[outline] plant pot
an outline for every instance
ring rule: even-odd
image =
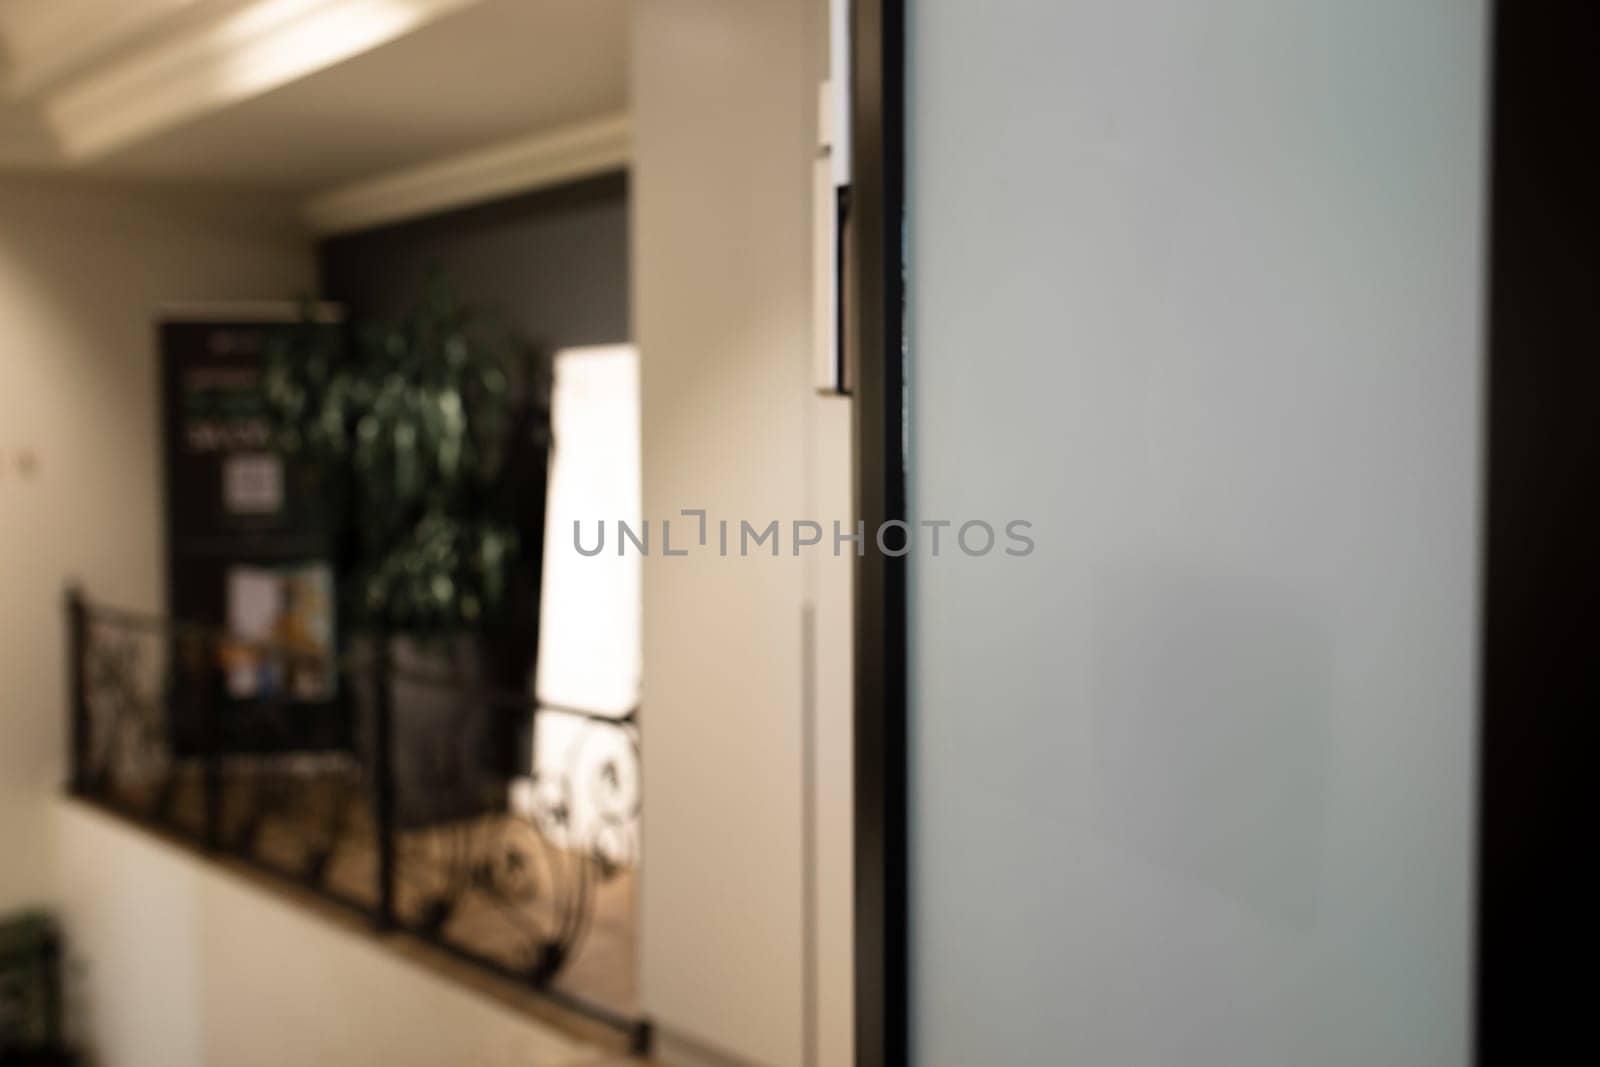
[[[474,634],[427,639],[395,634],[389,638],[390,771],[393,781],[394,815],[398,828],[410,829],[458,820],[506,809],[508,780],[515,765],[514,737],[508,736],[506,711],[483,698],[483,690],[496,688],[496,660],[489,642]],[[364,713],[367,753],[371,767],[376,678],[368,672],[353,684]],[[371,647],[370,636],[359,643]]]

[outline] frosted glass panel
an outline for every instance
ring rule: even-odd
[[[1465,1065],[1468,1059],[1479,496],[1485,4],[1338,0],[993,0],[908,5],[911,500],[913,520],[1031,520],[1037,551],[1023,558],[916,553],[911,560],[912,1061],[920,1065],[1080,1064],[1086,1067]]]

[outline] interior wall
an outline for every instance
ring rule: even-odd
[[[914,555],[911,563],[912,1001],[915,1061],[924,1064],[1085,1062],[1127,1065],[1465,1064],[1469,1061],[1480,510],[1486,4],[1327,0],[910,4],[910,392],[913,519],[1031,520],[1037,549],[1027,558]]]
[[[79,945],[93,950],[71,969],[69,1009],[82,1026],[81,1041],[105,1067],[282,1067],[287,1064],[507,1067],[574,1067],[595,1062],[601,1055],[412,962],[356,931],[243,882],[239,875],[90,808],[61,799],[52,814],[60,847],[64,889],[62,907]]]
[[[341,303],[355,320],[399,321],[412,312],[434,275],[492,328],[501,327],[546,359],[571,348],[589,349],[590,357],[569,359],[569,398],[580,409],[563,413],[560,394],[551,396],[554,446],[547,459],[558,478],[564,449],[578,479],[607,469],[633,472],[633,485],[608,481],[583,502],[633,500],[627,508],[579,512],[590,537],[596,520],[627,518],[638,527],[638,444],[637,379],[613,396],[610,388],[631,380],[617,375],[622,349],[630,339],[629,176],[620,171],[376,228],[327,237],[316,245],[322,298]],[[570,518],[546,515],[546,496],[556,491],[530,475],[522,519],[532,533],[523,546],[527,574],[533,587],[536,633],[528,637],[539,650],[539,698],[548,703],[620,715],[638,704],[639,600],[635,558],[587,560],[571,552]],[[565,758],[577,719],[549,709],[539,716],[533,765]],[[584,751],[595,762],[625,741],[620,732],[601,731]],[[559,587],[558,607],[583,610],[545,626],[544,612],[552,603],[551,575]],[[610,435],[608,419],[633,420],[621,436]],[[583,836],[593,813],[586,808],[573,816]],[[584,672],[618,665],[611,678],[585,677]],[[548,461],[541,448],[529,461],[541,472]],[[553,676],[569,683],[552,694],[544,684]],[[593,590],[625,597],[620,613],[613,595],[584,596]],[[547,527],[560,535],[556,545],[546,544]],[[617,359],[598,355],[615,347]],[[632,455],[612,454],[631,445]],[[591,576],[601,584],[586,591]],[[611,639],[594,643],[597,632]],[[559,663],[546,654],[555,647]]]
[[[0,177],[0,590],[0,856],[0,910],[50,899],[53,887],[52,837],[47,819],[48,803],[64,781],[66,689],[62,595],[68,581],[79,581],[93,598],[145,609],[158,608],[163,587],[154,313],[161,302],[287,298],[311,285],[312,252],[284,202],[102,186],[58,178]]]
[[[810,637],[810,735],[806,753],[811,766],[807,800],[813,815],[808,853],[813,876],[808,895],[810,952],[807,982],[816,1067],[851,1067],[855,1062],[854,854],[853,559],[847,554],[809,557]],[[828,523],[837,516],[848,526],[854,507],[852,491],[851,397],[817,396],[811,400],[810,479],[809,513]]]
[[[288,203],[244,197],[112,187],[55,179],[0,178],[0,587],[0,680],[0,911],[38,903],[63,917],[67,942],[69,1031],[107,1067],[328,1063],[561,1065],[595,1058],[532,1021],[405,961],[361,936],[240,881],[237,876],[63,797],[66,695],[61,591],[75,579],[96,599],[148,610],[160,609],[163,589],[154,313],[161,303],[286,298],[311,290],[315,256]]]
[[[815,911],[807,889],[808,670],[806,629],[811,623],[806,562],[788,553],[719,556],[717,521],[765,523],[809,517],[810,349],[810,180],[822,5],[803,0],[637,0],[633,9],[632,89],[634,133],[633,204],[634,324],[642,362],[644,514],[654,524],[669,518],[675,546],[698,533],[680,509],[704,508],[710,525],[708,544],[683,557],[649,556],[644,574],[642,1001],[670,1045],[679,1034],[719,1053],[770,1065],[798,1065],[813,1057],[810,931]]]
[[[369,230],[325,238],[317,246],[323,297],[345,303],[356,318],[400,318],[415,304],[433,270],[467,302],[501,319],[523,340],[548,352],[565,347],[614,344],[629,341],[628,176],[611,174]]]

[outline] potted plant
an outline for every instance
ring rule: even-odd
[[[521,710],[513,700],[485,701],[483,689],[525,695],[532,667],[549,432],[548,373],[529,348],[462,303],[435,277],[409,315],[399,322],[356,324],[341,332],[316,327],[309,319],[285,332],[267,354],[265,388],[284,452],[310,460],[322,471],[328,506],[341,518],[341,629],[369,645],[377,634],[389,643],[397,817],[407,824],[448,818],[504,803],[503,778],[517,769]]]

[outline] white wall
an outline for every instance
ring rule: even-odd
[[[68,579],[81,580],[92,596],[116,603],[155,609],[163,586],[154,313],[164,301],[289,297],[311,285],[312,253],[283,203],[182,192],[119,190],[62,179],[0,177],[0,578],[0,856],[0,910],[49,897],[53,879],[46,804],[64,780],[66,689],[62,595]],[[15,464],[23,451],[35,457],[36,473],[24,478]]]
[[[812,727],[809,756],[812,765],[809,801],[813,813],[811,850],[812,873],[809,932],[814,956],[809,977],[816,1067],[850,1067],[854,1062],[854,885],[853,558],[847,554],[809,557],[808,585],[812,611],[810,712]],[[837,516],[847,527],[854,524],[850,398],[818,396],[812,403],[809,441],[810,493],[807,510],[826,524]]]
[[[920,518],[1032,519],[1039,548],[1028,558],[917,557],[912,580],[913,941],[915,1061],[920,1064],[1465,1065],[1468,1057],[1480,425],[1485,3],[1382,0],[1001,0],[911,6],[911,398],[914,514]]]
[[[822,415],[811,397],[809,198],[816,80],[822,67],[823,5],[809,0],[640,0],[634,5],[632,90],[635,155],[632,182],[634,325],[643,365],[644,514],[653,521],[701,506],[715,519],[789,522],[828,502],[815,492],[807,445],[810,435],[844,428],[836,410]],[[800,1064],[807,1055],[809,1020],[819,1010],[806,986],[808,940],[817,921],[807,908],[803,825],[807,749],[803,628],[815,578],[786,546],[781,558],[720,559],[713,551],[645,561],[644,830],[641,987],[644,1006],[668,1036],[684,1035],[723,1054],[775,1065]],[[677,545],[694,529],[690,518],[673,526]],[[848,848],[835,832],[826,847]]]
[[[98,1063],[113,1067],[281,1067],[288,1064],[405,1067],[562,1067],[600,1062],[604,1054],[567,1040],[553,1031],[396,955],[364,936],[241,881],[239,876],[72,800],[58,800],[52,814],[61,854],[64,890],[61,906],[75,939],[71,1006]]]
[[[63,180],[0,179],[0,450],[8,466],[23,449],[37,456],[37,473],[23,479],[9,465],[0,483],[0,835],[0,910],[40,902],[62,915],[69,944],[70,1026],[105,1067],[312,1064],[567,1064],[595,1059],[543,1026],[421,970],[364,938],[295,907],[143,832],[61,798],[66,700],[61,594],[69,577],[81,580],[92,596],[119,604],[158,609],[163,589],[154,314],[162,302],[285,298],[311,287],[312,251],[286,204],[243,197],[117,189]]]

